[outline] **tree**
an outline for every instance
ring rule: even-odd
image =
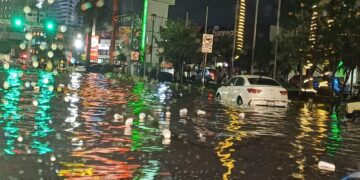
[[[312,76],[319,64],[324,65],[328,64],[334,75],[337,70],[339,62],[343,62],[343,65],[347,71],[345,81],[349,78],[350,73],[359,63],[359,44],[360,36],[359,32],[360,28],[360,23],[359,14],[360,8],[356,0],[323,0],[319,1],[309,0],[303,0],[298,4],[292,4],[291,10],[286,17],[285,15],[283,26],[286,32],[292,32],[291,36],[284,37],[281,42],[280,51],[283,55],[283,59],[287,59],[294,56],[296,61],[313,65],[308,70],[308,76]]]
[[[224,61],[223,62],[231,63],[232,50],[233,38],[234,37],[228,36],[222,36],[216,37],[215,35],[214,39],[213,48],[213,52],[209,54],[209,63],[213,62],[211,60],[215,59],[216,58],[218,62]]]
[[[200,45],[201,41],[200,38],[200,34],[195,26],[191,25],[185,26],[185,23],[181,21],[169,21],[166,23],[166,27],[160,27],[160,38],[155,40],[160,48],[165,49],[161,55],[165,58],[166,61],[172,62],[175,66],[175,68],[180,68],[184,62],[199,63],[201,59]]]

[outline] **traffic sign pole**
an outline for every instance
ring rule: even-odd
[[[203,70],[202,83],[202,87],[206,86],[205,85],[205,73],[207,61],[207,52],[205,52],[204,57],[204,65]],[[207,34],[208,17],[208,5],[206,8],[206,13],[205,28],[205,34]],[[203,43],[204,45],[204,41],[203,39]]]

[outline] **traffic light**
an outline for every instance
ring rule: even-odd
[[[44,29],[47,33],[51,34],[55,34],[57,29],[55,21],[50,19],[46,19],[48,20],[45,20],[44,25]]]
[[[11,26],[15,29],[20,30],[24,30],[25,21],[23,16],[19,15],[13,15],[11,18]]]

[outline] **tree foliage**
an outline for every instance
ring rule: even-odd
[[[352,69],[359,65],[359,60],[360,20],[359,22],[360,8],[355,0],[322,0],[318,1],[312,0],[301,0],[291,4],[291,10],[282,16],[282,23],[283,31],[280,43],[279,53],[283,64],[285,60],[292,66],[300,62],[313,64],[309,74],[312,75],[318,64],[328,64],[333,71],[336,71],[336,67],[340,60],[344,61],[345,68]],[[310,42],[311,31],[315,36],[315,40]],[[316,28],[311,29],[311,23],[316,24]],[[317,16],[313,16],[315,12]]]
[[[181,21],[168,21],[165,27],[160,27],[160,37],[156,40],[158,47],[164,50],[161,54],[165,59],[165,60],[173,63],[178,66],[185,62],[198,63],[201,59],[201,54],[200,49],[201,39],[200,41],[201,36],[195,26],[191,25],[185,26],[185,23]]]

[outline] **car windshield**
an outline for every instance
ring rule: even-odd
[[[253,85],[265,85],[276,86],[280,86],[275,80],[264,78],[248,78],[249,83]]]

